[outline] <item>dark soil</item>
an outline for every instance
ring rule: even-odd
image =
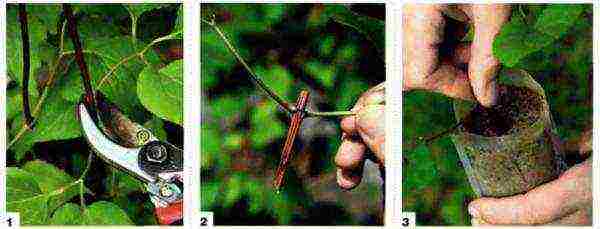
[[[468,132],[489,137],[500,136],[515,133],[532,125],[540,117],[542,106],[542,97],[529,89],[523,87],[507,86],[501,85],[498,89],[499,97],[496,105],[489,108],[484,107],[479,104],[463,119],[462,124],[463,128]]]

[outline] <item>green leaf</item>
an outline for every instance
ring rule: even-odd
[[[6,117],[7,120],[12,120],[22,112],[22,101],[21,90],[18,86],[14,88],[6,91],[7,94]]]
[[[580,4],[550,4],[544,9],[542,13],[538,18],[534,26],[534,29],[541,33],[545,34],[557,39],[563,35],[576,21],[580,20],[580,16],[584,9],[584,5]]]
[[[408,162],[403,162],[404,166],[403,167],[403,191],[410,192],[417,192],[421,191],[428,186],[432,185],[436,183],[436,181],[440,179],[437,175],[437,171],[435,161],[434,161],[428,148],[424,145],[420,145],[415,149],[407,152],[403,154],[407,158]]]
[[[525,57],[530,54],[539,50],[553,41],[553,38],[545,34],[539,33],[519,19],[513,19],[503,26],[500,32],[496,37],[493,44],[493,53],[500,61],[500,62],[509,67],[512,67]]]
[[[131,13],[137,18],[139,18],[143,13],[157,9],[159,9],[168,5],[163,4],[149,3],[140,3],[136,4],[124,4],[127,10]]]
[[[137,89],[138,96],[142,104],[150,111],[159,117],[181,125],[183,124],[183,60],[178,60],[173,62],[166,67],[161,69],[157,73],[153,68],[149,67],[143,70],[138,80]]]
[[[141,119],[143,116],[140,111],[143,107],[136,94],[136,81],[141,71],[144,69],[145,65],[141,59],[137,57],[133,58],[119,66],[111,75],[107,76],[116,65],[122,60],[133,55],[142,49],[143,45],[140,41],[133,46],[128,36],[110,37],[105,37],[101,36],[91,40],[87,41],[85,48],[88,52],[85,56],[91,77],[93,88],[99,90],[104,93],[108,99],[118,105],[121,110],[129,117],[135,120]],[[76,102],[80,100],[83,92],[82,87],[81,75],[77,65],[73,64],[69,70],[67,76],[62,76],[67,79],[64,85],[60,85],[54,90],[59,90],[64,98],[70,101]],[[153,63],[160,62],[154,52],[148,51],[144,56],[148,62]],[[102,87],[98,84],[104,79]]]
[[[72,203],[68,203],[56,210],[49,222],[50,225],[78,225],[82,224],[81,213],[82,213],[80,208],[79,205],[77,205]]]
[[[57,18],[60,14],[61,10],[60,6],[41,5],[39,8],[32,5],[27,5],[28,17],[28,25],[30,44],[30,79],[29,88],[32,93],[36,92],[37,84],[35,77],[36,70],[44,63],[48,63],[44,57],[50,52],[56,51],[46,44],[46,35],[55,31],[50,30],[56,28],[57,22]],[[18,20],[18,11],[16,3],[7,5],[6,45],[7,51],[6,55],[8,76],[16,81],[20,86],[22,81],[23,61],[21,33],[20,24]]]
[[[82,212],[80,206],[70,203],[65,204],[55,212],[49,222],[49,224],[56,225],[80,225],[84,224],[91,225],[129,225],[133,223],[124,211],[119,207],[113,203],[105,201],[98,201],[89,206]],[[137,204],[131,207],[138,207]]]
[[[73,180],[69,175],[50,164],[40,161],[32,161],[25,164],[22,169],[9,167],[7,170],[7,207],[9,211],[18,212],[22,215],[28,217],[22,217],[22,223],[28,225],[45,224],[50,217],[50,213],[77,194],[78,186],[73,184]]]
[[[83,215],[84,219],[84,224],[91,225],[129,225],[133,224],[127,215],[123,210],[113,203],[105,201],[99,201],[94,203],[86,208]]]
[[[13,144],[9,149],[15,151],[15,157],[18,161],[22,159],[35,143],[56,140],[72,139],[80,136],[81,134],[79,124],[75,116],[75,111],[76,103],[67,101],[59,97],[59,95],[55,92],[50,92],[39,114],[36,118],[35,129],[32,131],[25,132],[20,139]],[[23,122],[22,114],[19,114],[17,118],[13,122],[10,131],[13,136],[21,129]]]
[[[520,16],[513,15],[511,21],[504,25],[494,41],[493,46],[493,52],[500,62],[508,67],[514,67],[523,59],[529,55],[542,49],[558,39],[568,31],[576,22],[581,21],[580,16],[584,9],[584,5],[568,4],[564,5],[560,4],[554,4],[545,8],[538,17],[533,26],[526,23],[524,19]]]
[[[153,117],[153,118],[146,122],[143,126],[151,131],[159,140],[166,141],[167,137],[167,134],[164,128],[164,122],[163,120],[159,118]]]

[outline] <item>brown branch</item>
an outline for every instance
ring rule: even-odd
[[[78,64],[82,76],[82,80],[85,92],[84,102],[86,106],[87,106],[94,121],[98,121],[97,118],[97,112],[95,108],[95,101],[91,83],[91,79],[87,65],[85,61],[82,47],[77,29],[77,25],[75,17],[73,15],[72,7],[68,4],[63,4],[63,8],[64,12],[67,22],[67,29],[75,50],[75,58]]]
[[[24,116],[25,120],[25,124],[29,130],[33,130],[34,126],[34,119],[31,114],[30,107],[29,90],[30,66],[30,43],[28,29],[27,13],[25,4],[19,4],[19,20],[21,28],[22,51],[23,55],[23,67],[22,88],[22,92],[23,104],[22,102]]]

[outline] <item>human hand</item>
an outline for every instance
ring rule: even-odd
[[[385,91],[384,82],[364,92],[352,109],[356,115],[346,117],[341,120],[341,127],[343,132],[342,141],[335,158],[335,162],[337,166],[337,182],[340,187],[348,190],[357,186],[361,181],[364,164],[366,159],[370,159],[377,163],[382,167],[384,163],[385,125]]]
[[[490,107],[496,100],[496,90],[495,75],[499,68],[499,61],[493,56],[492,45],[495,37],[499,32],[503,24],[507,22],[511,12],[510,6],[501,4],[462,4],[455,6],[440,4],[405,4],[403,15],[403,90],[422,89],[442,93],[450,97],[474,100],[475,97],[482,105]],[[474,38],[469,48],[468,44],[459,44],[454,50],[450,50],[452,56],[450,60],[446,59],[440,60],[440,54],[439,45],[443,42],[445,21],[443,14],[450,15],[458,15],[462,16],[474,25]],[[456,66],[468,62],[468,76]]]
[[[543,185],[537,187],[524,194],[503,198],[482,198],[475,200],[469,204],[469,212],[473,218],[471,223],[475,226],[480,225],[529,225],[548,224],[569,225],[591,225],[592,217],[592,159],[588,158],[586,161],[574,166],[561,175],[558,179]]]

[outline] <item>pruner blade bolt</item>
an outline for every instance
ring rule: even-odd
[[[101,122],[96,122],[85,102],[78,103],[77,112],[84,136],[90,147],[100,158],[112,166],[122,170],[142,181],[146,184],[146,188],[154,205],[157,219],[161,224],[172,224],[181,220],[183,216],[182,210],[183,190],[182,178],[183,172],[183,151],[167,142],[160,141],[148,130],[142,126],[130,120],[119,111],[116,105],[104,100],[104,96],[97,96],[97,105]],[[104,130],[97,125],[103,125],[108,128]]]
[[[306,107],[309,100],[309,92],[303,89],[298,97],[294,111],[287,134],[283,149],[281,155],[281,159],[276,171],[274,181],[274,188],[278,194],[280,190],[283,183],[284,176],[291,157],[294,141],[299,132],[300,127],[303,120],[306,114]]]

